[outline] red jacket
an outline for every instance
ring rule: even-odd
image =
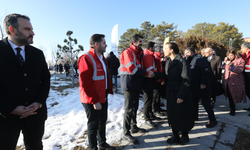
[[[244,59],[245,63],[244,73],[246,84],[250,84],[250,51],[248,51],[247,55],[246,53],[242,53],[242,58]]]
[[[155,60],[156,58],[157,68],[158,73],[159,72],[163,72],[164,71],[161,63],[161,54],[158,52],[154,52]]]
[[[100,102],[101,103],[105,103],[106,101],[106,83],[105,72],[101,62],[95,53],[93,48],[90,48],[90,49],[87,53],[82,55],[79,59],[78,61],[79,77],[80,75],[79,81],[80,99],[82,103],[93,104]],[[103,56],[103,59],[106,65],[108,80],[109,81],[108,86],[108,90],[110,94],[113,94],[112,87],[112,83],[110,78],[109,71],[106,59]],[[92,64],[94,63],[95,65]]]
[[[148,72],[146,73],[150,72],[148,71],[157,72],[157,68],[156,61],[154,57],[154,52],[151,51],[147,49],[144,50],[144,55],[142,60],[143,68]],[[146,91],[151,91],[157,88],[156,84],[156,80],[155,80],[151,78],[145,78],[143,82],[143,90]]]
[[[140,90],[142,85],[142,77],[144,77],[146,76],[146,72],[143,68],[142,70],[141,62],[143,55],[143,50],[132,44],[130,44],[130,47],[123,51],[120,56],[120,67],[121,83],[121,87],[123,91],[129,91]]]
[[[242,58],[244,59],[245,63],[245,72],[250,72],[250,51],[248,51],[247,55],[246,53],[242,53]]]
[[[150,71],[154,72],[158,72],[156,61],[154,57],[154,52],[151,51],[147,49],[145,49],[144,52],[144,56],[142,60],[143,67],[147,72],[148,73]]]

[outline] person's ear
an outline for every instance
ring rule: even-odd
[[[15,35],[16,31],[16,29],[12,26],[9,27],[9,32],[13,35]]]
[[[99,43],[97,42],[95,42],[95,47],[99,47]]]

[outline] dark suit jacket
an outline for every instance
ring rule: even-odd
[[[193,55],[187,58],[187,62],[188,61],[190,65],[191,75],[191,86],[192,96],[195,97],[205,97],[211,95],[211,87],[210,78],[211,72],[208,65],[207,60],[202,57],[200,57],[196,54]],[[206,88],[204,89],[200,89],[200,86],[201,84],[206,85]]]
[[[50,74],[42,51],[34,47],[29,45],[25,46],[25,62],[23,68],[20,64],[12,48],[8,42],[7,38],[4,39],[0,41],[0,67],[1,71],[0,76],[0,128],[2,123],[3,124],[11,126],[15,126],[30,127],[45,121],[47,118],[47,112],[46,99],[47,99],[50,87]],[[20,105],[27,106],[34,102],[42,103],[43,106],[37,110],[37,114],[35,115],[29,116],[23,119],[19,119],[20,117],[16,115],[12,115],[11,113],[16,107]]]
[[[222,76],[221,74],[222,72],[222,68],[221,70],[222,63],[220,57],[214,54],[212,57],[212,58],[209,62],[209,63],[211,67],[211,73],[212,71],[211,77],[211,81],[212,85],[215,85],[217,80],[221,80]]]

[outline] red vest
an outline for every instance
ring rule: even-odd
[[[82,103],[93,104],[100,102],[101,103],[105,103],[106,99],[106,83],[105,72],[101,62],[95,53],[93,48],[91,48],[87,53],[82,55],[79,59],[78,61],[79,77],[79,81],[80,99]],[[107,72],[109,84],[109,93],[113,94],[112,89],[112,85],[110,77],[108,72]],[[107,60],[103,57],[104,62],[107,64]],[[108,66],[106,64],[106,69]]]

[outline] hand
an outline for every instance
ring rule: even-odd
[[[93,104],[94,109],[97,110],[101,110],[102,109],[102,105],[98,102],[99,103]]]
[[[202,84],[200,85],[200,89],[205,89],[206,87],[206,85]]]
[[[29,109],[24,106],[18,106],[10,113],[14,115],[19,115],[20,116],[25,113],[29,111]]]
[[[150,71],[149,72],[148,77],[151,78],[153,78],[155,76],[154,72]]]
[[[225,57],[224,62],[227,62],[229,60],[227,59],[229,58]]]
[[[161,85],[164,85],[166,83],[163,81],[162,80]]]
[[[225,63],[230,66],[232,63],[231,61],[226,61]]]
[[[36,102],[34,102],[25,108],[29,109],[29,111],[22,114],[20,118],[22,119],[23,118],[28,117],[28,116],[37,114],[36,110],[40,107],[40,104]]]
[[[178,104],[183,102],[183,99],[177,98],[177,102]]]

